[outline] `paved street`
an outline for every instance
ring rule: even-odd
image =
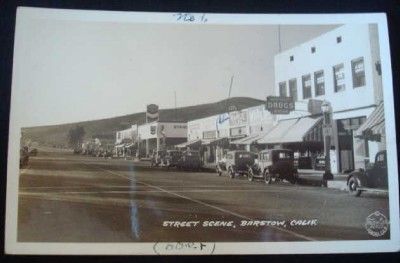
[[[178,171],[174,169],[150,168],[148,163],[136,163],[128,160],[106,159],[77,155],[67,152],[46,152],[40,151],[38,156],[30,158],[29,165],[21,170],[18,218],[18,241],[102,242],[167,241],[284,241],[376,239],[367,233],[364,227],[366,217],[375,211],[379,211],[388,217],[388,197],[365,193],[359,198],[353,197],[342,191],[306,185],[292,185],[283,181],[268,185],[261,181],[250,182],[245,178],[230,179],[226,176],[218,177],[215,173]],[[241,226],[242,221],[251,222],[264,221],[264,226]],[[210,226],[210,221],[219,221],[220,226]],[[380,238],[388,238],[389,233]],[[305,226],[294,226],[301,223]]]

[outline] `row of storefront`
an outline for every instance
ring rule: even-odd
[[[125,149],[130,148],[129,154],[140,157],[149,156],[156,151],[175,148],[198,150],[206,166],[213,166],[222,158],[225,152],[231,149],[243,149],[255,152],[268,148],[287,148],[292,149],[305,168],[312,168],[315,158],[324,154],[325,136],[329,135],[330,146],[326,147],[330,157],[331,170],[334,174],[365,167],[368,162],[372,162],[376,152],[385,148],[385,137],[383,103],[383,89],[380,68],[379,42],[377,37],[377,27],[373,25],[344,25],[310,41],[275,55],[274,65],[275,79],[274,94],[294,101],[294,107],[289,114],[272,114],[266,108],[265,104],[240,110],[231,111],[199,119],[191,120],[186,123],[157,121],[138,126],[134,125],[130,129],[118,132],[116,136],[116,152],[125,156],[129,153]],[[324,124],[321,106],[322,101],[328,102],[331,108],[329,130]],[[358,45],[363,48],[354,49]],[[353,32],[360,32],[355,36]]]
[[[300,165],[305,169],[312,169],[314,160],[324,152],[324,143],[323,120],[322,114],[305,113],[300,106],[298,112],[293,112],[285,118],[278,118],[266,110],[265,104],[249,108],[216,115],[190,121],[186,123],[178,122],[163,122],[157,121],[141,125],[133,125],[128,129],[116,132],[115,156],[124,157],[135,157],[139,158],[148,157],[157,152],[170,149],[191,150],[199,151],[203,162],[205,166],[213,166],[221,159],[228,150],[241,149],[256,152],[269,148],[284,148],[293,150],[297,159],[301,160]],[[372,161],[375,153],[385,147],[384,116],[383,102],[373,108],[368,116],[357,117],[333,120],[331,152],[331,166],[332,172],[337,173],[364,167],[368,162]],[[296,116],[300,111],[302,116]]]

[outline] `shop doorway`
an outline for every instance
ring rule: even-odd
[[[356,130],[365,122],[366,118],[365,115],[361,117],[352,118],[337,120],[338,139],[339,167],[339,171],[346,173],[346,172],[353,171],[355,166],[354,163],[354,157],[353,136],[353,132]]]

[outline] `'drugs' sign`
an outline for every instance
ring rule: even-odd
[[[266,105],[266,109],[273,114],[288,114],[295,109],[295,104],[292,97],[286,97],[272,96],[268,96],[267,98]]]

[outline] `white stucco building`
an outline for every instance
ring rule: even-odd
[[[275,96],[292,96],[296,102],[295,111],[288,115],[278,115],[276,122],[281,123],[311,115],[307,109],[309,99],[330,101],[332,108],[333,128],[331,154],[333,172],[340,172],[356,168],[363,167],[366,160],[372,158],[378,150],[384,147],[384,135],[381,143],[362,139],[354,138],[355,132],[367,119],[383,99],[378,34],[377,24],[346,24],[300,45],[285,51],[275,56]]]
[[[115,155],[117,156],[121,156],[125,157],[128,153],[127,149],[131,150],[131,149],[135,144],[137,139],[138,133],[138,126],[135,124],[130,127],[126,129],[122,130],[116,132],[115,145]],[[130,152],[129,150],[129,154],[130,156]]]
[[[208,163],[213,164],[223,156],[223,150],[234,147],[239,147],[249,150],[252,143],[271,129],[273,125],[273,117],[265,108],[265,104],[252,107],[199,119],[193,120],[188,122],[188,142],[177,146],[183,148],[188,146],[194,148],[201,149],[204,164]]]
[[[187,141],[187,123],[185,122],[154,121],[154,122],[146,123],[138,126],[138,137],[139,147],[141,154],[148,156],[151,152],[161,150],[172,148],[177,144]]]

